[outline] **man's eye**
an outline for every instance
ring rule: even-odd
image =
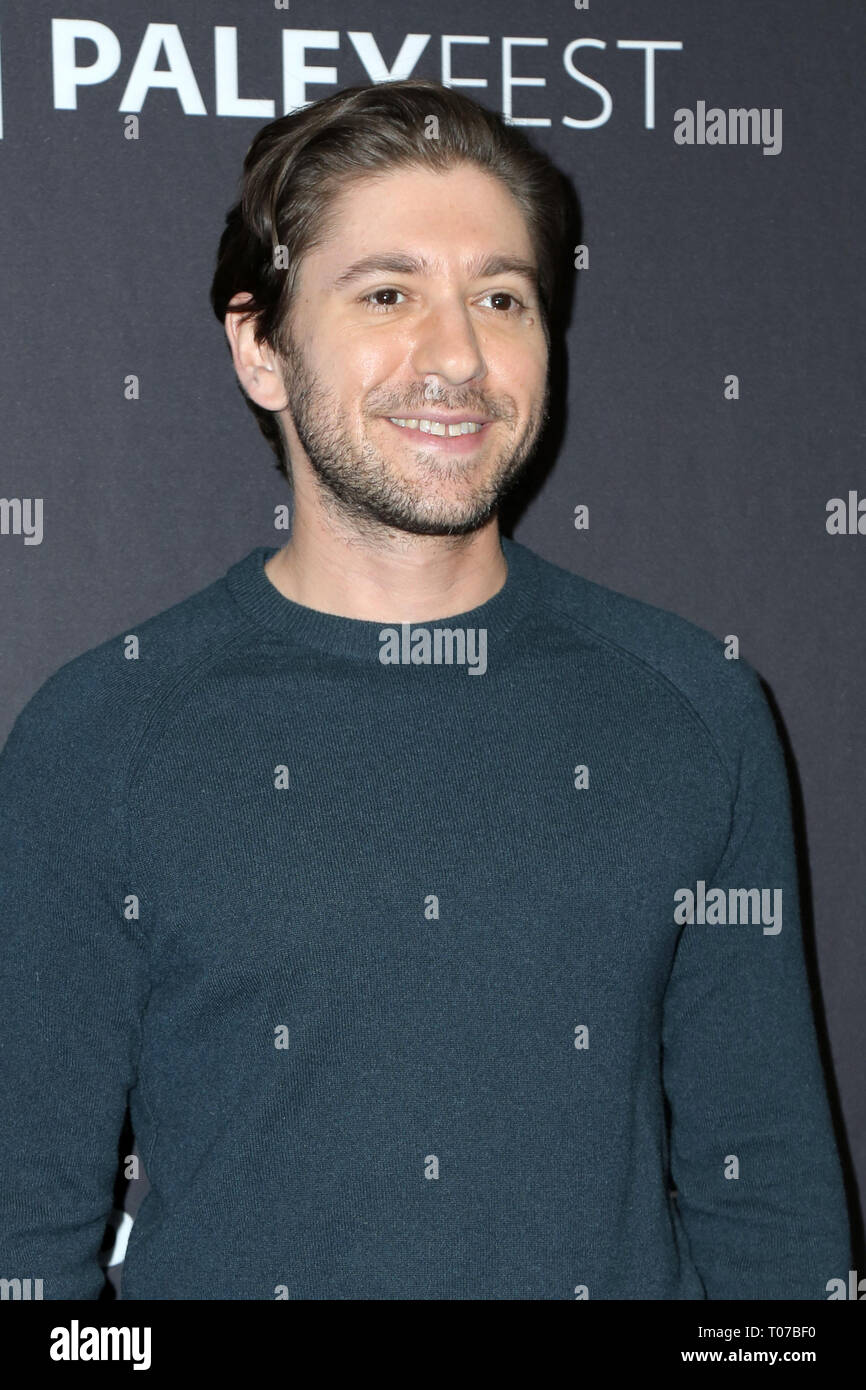
[[[502,312],[509,313],[517,313],[525,307],[522,301],[518,299],[515,295],[509,292],[491,292],[483,298],[494,300],[506,300],[511,302]]]
[[[402,292],[393,287],[381,287],[362,296],[360,301],[366,304],[375,312],[387,312],[399,306],[397,300],[407,298]],[[489,293],[482,298],[495,301],[493,307],[502,315],[515,315],[526,309],[524,303],[515,295],[510,292],[499,291]],[[391,302],[382,302],[387,298]]]
[[[374,302],[383,296],[403,296],[401,292],[392,287],[385,287],[370,292],[362,297],[363,302],[367,303],[374,311],[381,312],[386,312],[390,309],[397,307],[396,303],[386,303],[386,304]]]

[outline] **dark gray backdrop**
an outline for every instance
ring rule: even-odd
[[[346,0],[246,0],[88,0],[71,8],[46,0],[9,0],[0,14],[2,101],[3,431],[0,554],[0,741],[29,696],[61,663],[208,584],[254,545],[284,543],[272,516],[288,495],[239,393],[207,294],[224,213],[236,196],[243,153],[269,113],[238,114],[233,98],[272,102],[274,114],[343,86],[393,75],[446,76],[442,52],[450,49],[452,76],[487,81],[465,91],[521,122],[575,181],[590,267],[578,273],[555,460],[515,520],[514,536],[555,563],[682,615],[721,637],[738,634],[742,653],[766,678],[789,748],[801,845],[807,945],[824,1003],[819,1016],[858,1227],[855,1179],[866,1180],[866,1103],[863,1081],[866,857],[863,852],[866,534],[828,534],[828,500],[866,497],[862,387],[864,190],[862,74],[866,17],[861,0],[730,0],[723,6],[684,0],[548,0],[537,4]],[[782,111],[780,152],[764,155],[762,144],[677,145],[674,112],[699,106]],[[16,522],[16,501],[43,499],[42,540],[29,545]],[[650,104],[646,49],[621,46],[638,40],[679,44],[655,54]],[[84,68],[100,58],[103,80],[76,87],[70,63]],[[69,9],[98,35],[69,48]],[[143,71],[159,25],[170,26],[150,80]],[[589,506],[589,530],[574,529],[574,507]],[[125,399],[126,376],[139,377],[140,399]],[[728,376],[738,377],[739,399],[724,398]],[[297,31],[318,30],[304,56]],[[509,50],[512,74],[533,83],[503,83]],[[127,139],[130,113],[139,116],[138,139]],[[134,1211],[147,1178],[125,1198]]]

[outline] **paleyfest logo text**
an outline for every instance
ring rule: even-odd
[[[564,70],[574,87],[574,98],[557,117],[568,129],[595,130],[607,124],[614,112],[613,88],[600,80],[600,74],[632,87],[642,83],[644,129],[656,129],[657,92],[670,72],[669,61],[684,52],[682,40],[641,38],[608,40],[580,34],[554,53],[548,36],[404,33],[390,64],[372,31],[284,27],[288,4],[274,6],[275,27],[264,36],[282,51],[281,108],[273,96],[241,94],[241,67],[248,72],[263,43],[263,22],[258,22],[254,36],[240,41],[237,26],[214,24],[206,72],[197,56],[194,67],[187,39],[196,55],[208,49],[199,31],[185,39],[179,24],[151,22],[136,30],[132,48],[108,24],[92,19],[50,19],[50,57],[55,110],[78,111],[82,89],[111,85],[118,76],[124,85],[110,88],[117,111],[128,115],[127,125],[141,113],[151,90],[173,91],[185,116],[239,117],[264,122],[302,108],[348,81],[339,59],[350,48],[354,73],[359,62],[367,79],[374,83],[429,75],[433,54],[435,75],[444,86],[483,90],[481,100],[499,110],[506,121],[520,126],[551,127],[550,100],[540,92]],[[694,113],[682,107],[673,115],[676,144],[762,144],[764,155],[781,152],[781,108],[710,108],[700,100]],[[399,39],[390,33],[382,37],[386,54],[392,55]],[[0,139],[3,135],[2,71],[0,67]],[[213,91],[210,111],[204,95]],[[126,138],[140,138],[126,129]]]
[[[613,91],[595,72],[629,85],[628,103],[632,104],[632,88],[642,85],[645,130],[656,127],[656,89],[672,56],[684,49],[680,39],[595,39],[581,34],[555,52],[545,35],[487,35],[474,33],[381,33],[382,47],[373,32],[361,30],[286,28],[282,12],[274,9],[272,30],[261,20],[247,39],[234,25],[214,25],[210,47],[200,31],[184,36],[178,24],[147,24],[143,36],[137,24],[133,47],[99,19],[51,19],[51,71],[56,111],[75,111],[87,95],[81,90],[123,79],[110,95],[121,113],[139,114],[151,89],[174,89],[184,115],[209,115],[204,93],[214,92],[213,114],[268,122],[306,105],[349,81],[342,58],[349,50],[353,76],[359,63],[370,83],[434,74],[444,86],[478,90],[479,97],[515,125],[550,126],[554,121],[544,89],[564,72],[574,86],[574,101],[558,116],[563,125],[587,131],[606,125],[613,113]],[[248,72],[264,40],[282,51],[282,111],[273,96],[240,95],[240,69]],[[189,54],[208,50],[212,55],[205,68]],[[423,73],[417,67],[424,55]]]

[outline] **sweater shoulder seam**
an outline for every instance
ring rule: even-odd
[[[134,782],[143,770],[146,759],[148,739],[152,741],[159,722],[171,701],[184,688],[194,683],[207,668],[233,646],[238,646],[251,637],[250,632],[238,627],[226,635],[204,653],[191,657],[148,697],[149,709],[143,726],[129,754],[124,795],[124,802]]]
[[[636,667],[670,691],[699,727],[720,767],[728,793],[730,808],[732,815],[736,799],[736,790],[724,758],[719,749],[717,741],[705,719],[689,697],[671,677],[614,638],[599,630],[558,602],[555,596],[542,592],[538,594],[540,603],[572,626],[587,633],[611,651],[614,655]]]

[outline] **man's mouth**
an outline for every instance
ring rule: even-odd
[[[425,412],[414,415],[381,416],[384,421],[401,431],[405,444],[413,449],[436,454],[475,456],[481,452],[482,437],[493,422],[491,417],[471,412],[449,412],[442,410],[429,409]]]
[[[403,417],[386,417],[395,425],[433,435],[453,437],[480,432],[488,422],[466,419],[447,422],[426,417],[411,418]]]

